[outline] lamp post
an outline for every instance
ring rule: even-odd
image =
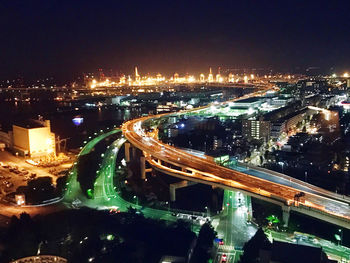
[[[342,229],[338,229],[338,233],[334,235],[336,240],[338,241],[338,246],[341,245],[342,245],[343,233]]]
[[[136,206],[138,206],[138,199],[136,195],[134,195],[133,198],[136,199]]]
[[[205,206],[206,211],[207,215],[208,218],[209,216],[209,210],[207,206]]]
[[[170,204],[167,200],[166,203],[168,207],[168,211],[170,211]]]

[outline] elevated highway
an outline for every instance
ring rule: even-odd
[[[277,174],[272,171],[264,171],[264,176],[259,176],[253,173],[249,173],[245,171],[234,170],[218,165],[209,157],[199,157],[163,143],[145,132],[143,128],[143,122],[150,120],[155,120],[172,114],[159,114],[161,115],[149,116],[132,120],[124,123],[122,127],[123,134],[134,147],[140,149],[147,160],[154,169],[179,178],[212,185],[228,189],[240,190],[254,197],[262,199],[282,206],[284,219],[288,223],[289,211],[296,211],[350,229],[350,198],[343,196],[334,193],[281,174]],[[234,100],[261,95],[263,91],[259,91]],[[178,114],[183,114],[187,111],[183,111]],[[200,109],[195,109],[191,111],[196,111]]]

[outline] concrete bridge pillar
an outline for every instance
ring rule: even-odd
[[[130,162],[130,150],[131,144],[129,142],[125,142],[125,158],[126,162]]]
[[[282,208],[283,216],[284,226],[287,227],[289,223],[290,211],[290,206],[283,205]]]
[[[143,156],[140,157],[141,173],[141,179],[145,179],[146,177],[146,168],[145,157]]]
[[[131,152],[131,158],[133,159],[137,157],[140,151],[140,150],[134,147],[131,147],[132,151]]]
[[[141,156],[140,159],[141,177],[142,179],[146,179],[146,173],[148,172],[152,172],[152,168],[148,168],[147,170],[146,165],[146,160],[144,156]]]
[[[170,194],[170,201],[172,202],[176,201],[176,188],[171,186],[170,184],[170,190],[169,188]]]
[[[170,201],[174,202],[175,200],[176,202],[176,189],[181,188],[183,188],[192,185],[196,184],[196,182],[193,182],[184,180],[177,183],[170,184],[169,188],[170,194]]]

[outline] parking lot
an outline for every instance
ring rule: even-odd
[[[60,173],[56,171],[63,171],[70,168],[71,164],[64,164],[57,167],[44,168],[35,166],[28,163],[26,161],[24,158],[15,156],[8,152],[4,151],[0,153],[0,191],[1,197],[11,192],[15,192],[18,187],[27,185],[27,182],[33,179],[40,177],[51,177],[54,184],[55,184],[57,179],[64,174],[64,172]]]
[[[18,187],[22,185],[26,185],[28,181],[37,177],[37,173],[30,172],[24,168],[21,168],[16,165],[12,163],[8,163],[0,162],[0,190],[2,194],[7,194],[7,193],[15,191]]]

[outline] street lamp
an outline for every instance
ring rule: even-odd
[[[343,233],[342,229],[338,229],[338,233],[340,234],[335,234],[334,236],[337,241],[338,241],[338,245],[342,245]]]
[[[167,201],[165,202],[168,207],[168,211],[170,211],[170,203]]]
[[[209,217],[209,210],[207,206],[205,206],[206,211],[207,213],[207,217]]]

